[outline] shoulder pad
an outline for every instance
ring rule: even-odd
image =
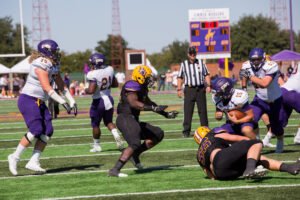
[[[251,67],[251,65],[249,61],[247,61],[242,64],[242,69],[252,68]]]
[[[248,102],[249,98],[248,93],[246,91],[238,89],[235,89],[235,90],[232,100],[233,101],[235,105],[242,106]]]
[[[267,71],[266,72],[266,74],[272,74],[278,71],[279,69],[277,63],[273,61],[266,61],[266,62],[263,66],[263,70]]]
[[[141,89],[142,88],[140,84],[132,80],[128,81],[127,81],[124,86],[125,90],[128,91],[140,91]]]
[[[95,70],[91,71],[88,72],[86,77],[88,81],[94,81],[95,80],[94,75],[94,71]]]
[[[32,64],[35,68],[36,67],[40,68],[44,70],[49,71],[50,69],[53,65],[49,59],[42,57],[40,57],[36,59],[32,62]]]

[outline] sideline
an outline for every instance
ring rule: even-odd
[[[202,188],[193,189],[189,189],[169,190],[165,190],[148,192],[144,192],[126,193],[106,194],[93,195],[77,196],[64,197],[52,198],[46,198],[43,200],[63,200],[72,199],[89,198],[108,197],[127,196],[141,195],[162,194],[170,193],[187,192],[194,192],[213,191],[219,191],[232,190],[249,189],[266,188],[270,188],[289,187],[299,187],[300,185],[300,184],[282,184],[280,185],[251,185],[253,186],[246,185],[242,186],[224,187]]]

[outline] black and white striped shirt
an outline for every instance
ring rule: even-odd
[[[205,76],[209,75],[209,72],[207,68],[206,64],[203,63],[202,60],[197,60],[193,63],[191,63],[187,60],[185,60],[185,61],[181,63],[181,66],[179,71],[178,78],[184,78],[184,85],[190,87],[203,86],[205,82]]]

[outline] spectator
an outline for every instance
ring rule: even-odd
[[[172,84],[173,78],[172,73],[170,69],[168,69],[166,75],[166,84],[167,88],[165,89],[170,90],[172,89]]]
[[[67,88],[69,89],[70,87],[70,81],[71,83],[70,77],[68,73],[65,73],[64,78],[64,82]]]
[[[190,135],[192,118],[193,116],[195,101],[198,108],[198,114],[200,118],[200,122],[202,126],[208,126],[207,107],[206,96],[206,92],[211,92],[211,82],[208,70],[206,64],[201,60],[196,59],[197,51],[195,47],[189,47],[187,55],[188,59],[182,62],[178,76],[177,94],[180,99],[182,96],[182,85],[184,82],[184,111],[183,132],[183,137],[189,137]]]
[[[164,72],[159,75],[158,90],[159,91],[162,89],[164,92],[165,88],[166,75]]]
[[[118,82],[119,86],[119,88],[122,88],[123,84],[124,86],[125,80],[125,73],[123,72],[117,72],[115,76]]]

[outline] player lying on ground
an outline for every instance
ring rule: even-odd
[[[194,138],[199,146],[197,157],[198,162],[210,179],[229,180],[236,179],[241,176],[245,178],[256,178],[265,175],[268,169],[274,171],[287,172],[293,175],[297,175],[300,170],[300,160],[293,164],[289,164],[262,156],[261,151],[263,146],[261,140],[251,140],[247,137],[225,133],[216,134],[207,127],[202,126],[197,129],[194,134]],[[260,165],[266,168],[256,168]]]

